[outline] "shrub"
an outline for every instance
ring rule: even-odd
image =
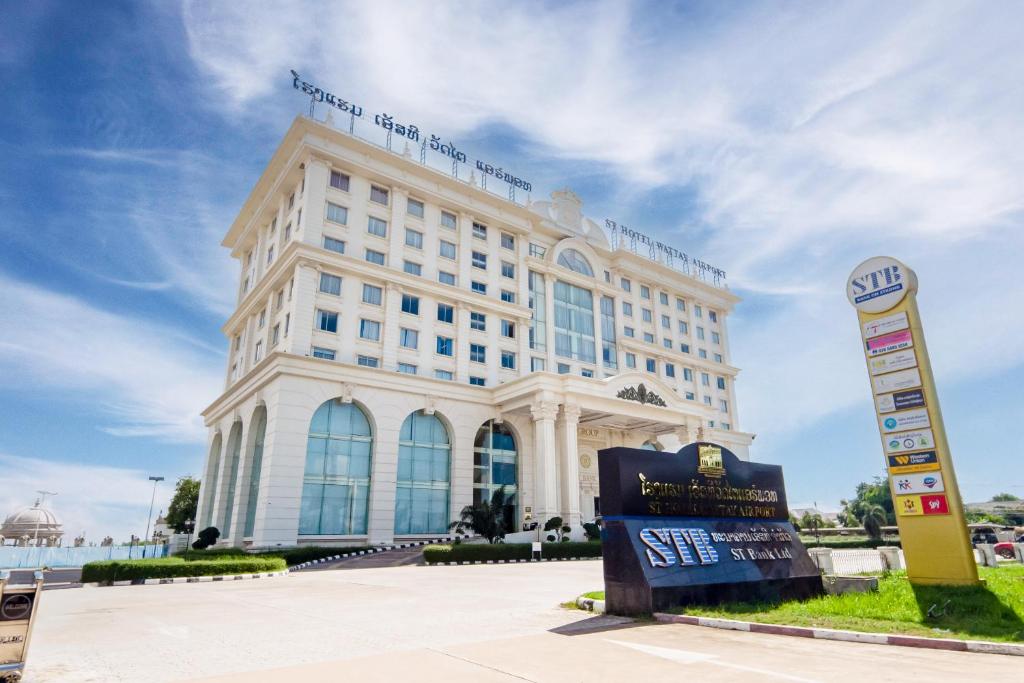
[[[180,558],[172,557],[168,558],[137,560],[120,560],[93,562],[85,564],[82,569],[82,583],[107,582],[159,578],[190,577],[226,575],[282,571],[288,567],[282,558],[240,558],[230,557],[218,559],[187,561]]]
[[[511,560],[530,559],[532,555],[532,544],[462,544],[455,545],[429,545],[424,548],[424,557],[427,563],[439,563],[468,561]],[[542,557],[550,559],[576,557],[601,557],[601,542],[574,542],[567,541],[542,544]]]
[[[216,527],[210,526],[200,531],[197,536],[197,540],[192,544],[192,548],[198,550],[203,550],[215,544],[220,535],[219,531]]]
[[[242,548],[232,547],[224,547],[222,548],[208,548],[200,550],[193,549],[178,553],[173,556],[188,561],[220,558],[223,557],[242,557],[248,555]]]
[[[584,532],[588,541],[599,541],[600,539],[601,530],[599,525],[593,522],[583,523]]]
[[[873,549],[882,546],[892,546],[901,547],[901,540],[897,537],[890,537],[879,539],[874,539],[867,537],[854,537],[822,536],[820,544],[813,537],[801,536],[800,539],[807,548],[820,547],[826,547],[836,549]]]
[[[599,541],[574,542],[566,540],[562,542],[546,543],[542,544],[542,557],[550,559],[560,558],[583,557],[602,557],[602,547]]]

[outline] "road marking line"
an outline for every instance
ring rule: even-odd
[[[718,655],[642,644],[615,640],[605,640],[608,642],[673,661],[685,664],[706,663],[747,672],[771,676],[801,683],[821,683],[819,681],[763,669],[722,661],[717,661]]]

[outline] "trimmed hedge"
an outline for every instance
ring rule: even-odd
[[[282,558],[229,558],[189,561],[180,558],[172,557],[156,559],[102,561],[87,563],[82,567],[82,583],[122,581],[144,579],[210,576],[284,571],[288,566]]]
[[[424,550],[424,558],[428,563],[469,562],[495,560],[526,560],[532,557],[531,544],[473,544],[461,543],[453,545],[427,545]],[[576,557],[601,557],[601,542],[556,542],[542,544],[541,557],[549,559]]]
[[[901,547],[901,540],[897,537],[889,537],[882,539],[872,539],[868,537],[860,537],[822,536],[819,545],[813,536],[800,535],[800,539],[807,548],[824,547],[835,549],[873,549],[882,546],[892,546]]]

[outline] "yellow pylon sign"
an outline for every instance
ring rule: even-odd
[[[867,368],[898,525],[910,581],[919,584],[976,584],[979,580],[926,346],[916,299],[917,274],[892,257],[873,257],[858,265],[848,279],[847,296],[858,312]]]

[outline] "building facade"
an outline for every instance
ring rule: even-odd
[[[463,181],[311,119],[297,117],[222,242],[241,265],[237,308],[223,328],[230,342],[224,393],[202,413],[210,431],[196,527],[217,526],[224,544],[252,546],[379,543],[441,535],[463,506],[487,498],[502,485],[512,499],[506,515],[512,530],[559,515],[575,528],[599,514],[597,450],[618,445],[674,450],[699,438],[715,440],[745,458],[753,436],[738,430],[734,382],[739,370],[730,364],[726,318],[738,299],[727,290],[622,246],[613,248],[601,227],[584,217],[580,200],[568,189],[523,206],[483,190],[472,178]]]

